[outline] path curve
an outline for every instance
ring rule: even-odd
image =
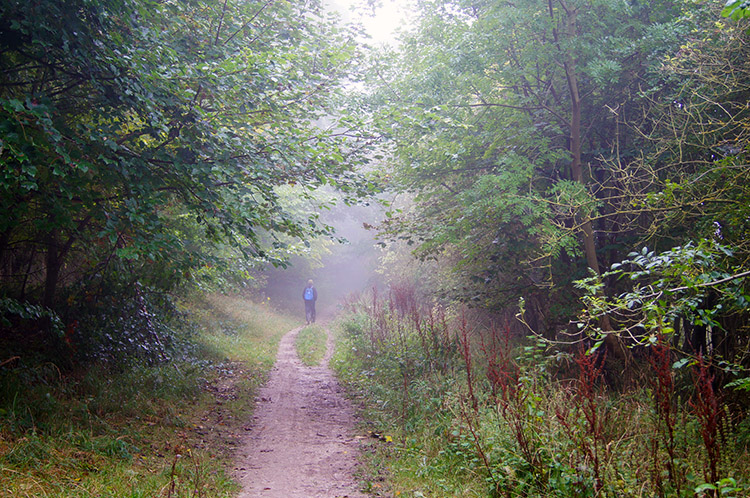
[[[333,350],[332,335],[328,332],[327,353],[320,366],[308,367],[303,365],[296,355],[295,340],[301,328],[288,332],[280,342],[276,363],[270,374],[269,382],[259,391],[258,402],[248,436],[239,453],[236,471],[242,486],[241,498],[365,498],[353,476],[357,463],[357,442],[353,436],[354,412],[328,365]]]

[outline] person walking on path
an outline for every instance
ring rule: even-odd
[[[317,299],[317,291],[313,285],[313,280],[308,280],[307,285],[303,291],[303,299],[305,304],[305,308],[306,320],[308,325],[315,322],[315,303]]]

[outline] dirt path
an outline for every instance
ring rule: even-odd
[[[321,366],[305,367],[296,356],[295,340],[300,329],[295,329],[285,335],[281,340],[275,366],[265,387],[261,389],[250,432],[239,453],[237,475],[243,487],[239,498],[364,498],[353,476],[356,466],[357,444],[352,435],[354,419],[353,411],[328,365],[333,345],[329,334],[327,353]]]

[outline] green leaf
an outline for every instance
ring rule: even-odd
[[[713,490],[717,490],[718,488],[713,484],[709,483],[705,483],[698,486],[693,491],[697,494],[703,493],[705,491]]]
[[[693,363],[693,362],[694,361],[689,358],[683,358],[678,360],[672,365],[672,369],[679,369],[687,365],[689,365]]]

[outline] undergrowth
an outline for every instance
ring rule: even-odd
[[[280,336],[294,326],[292,321],[238,296],[213,295],[203,298],[193,297],[180,303],[194,329],[184,332],[187,347],[178,353],[171,351],[171,361],[156,362],[136,361],[100,364],[63,371],[53,362],[36,363],[21,357],[0,368],[0,497],[63,497],[86,496],[109,497],[232,497],[239,488],[226,471],[253,404],[253,393],[273,363]]]
[[[374,467],[366,487],[378,496],[441,497],[736,497],[750,497],[750,461],[747,443],[747,423],[741,411],[729,410],[712,383],[709,371],[702,362],[694,367],[690,376],[674,369],[667,347],[660,343],[647,352],[652,359],[643,365],[644,384],[622,393],[608,388],[603,373],[606,358],[581,351],[551,350],[542,340],[512,336],[507,327],[485,327],[468,320],[466,312],[420,305],[410,289],[394,287],[388,296],[371,295],[349,303],[337,326],[338,344],[332,364],[357,400],[372,436],[367,453]]]

